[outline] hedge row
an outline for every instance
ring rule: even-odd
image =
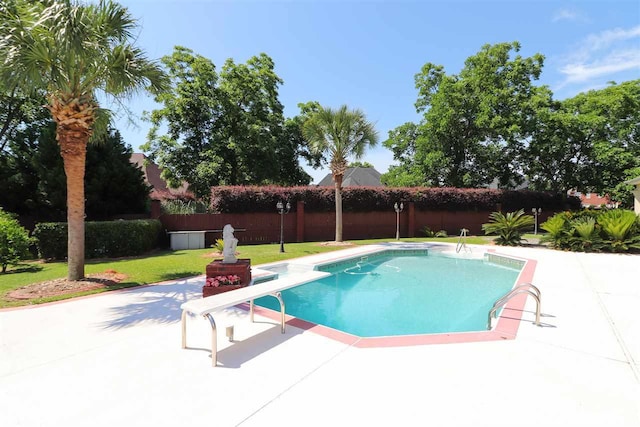
[[[555,211],[570,209],[578,209],[580,205],[579,198],[550,193],[521,190],[516,191],[487,189],[431,188],[418,187],[406,188],[376,187],[345,187],[342,192],[343,204],[343,211],[350,212],[388,211],[397,202],[414,202],[417,210],[445,210],[456,211],[497,210],[510,211],[522,208],[529,210],[534,207],[540,207],[544,210]],[[307,212],[331,212],[335,210],[335,195],[333,187],[226,186],[212,188],[210,211],[218,213],[273,212],[278,201],[290,201],[293,212],[298,201],[303,201]]]
[[[157,247],[163,227],[159,220],[133,220],[129,221],[120,220],[104,222],[85,222],[85,258],[92,258],[132,256],[143,254]],[[57,259],[61,260],[67,258],[67,223],[38,223],[34,229],[33,236],[36,237],[39,256],[45,259]]]

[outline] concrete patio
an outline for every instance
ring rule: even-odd
[[[445,426],[640,426],[640,256],[568,253],[536,248],[492,248],[500,252],[538,260],[533,283],[542,289],[543,328],[532,325],[534,304],[530,298],[516,340],[385,348],[358,348],[288,325],[286,334],[281,334],[277,322],[260,316],[254,324],[248,321],[248,312],[238,308],[227,309],[221,316],[235,319],[235,343],[228,343],[221,331],[218,338],[218,368],[211,368],[209,323],[202,319],[189,319],[189,350],[180,347],[180,303],[199,296],[204,276],[46,305],[0,311],[0,426],[167,426],[198,425],[229,426],[426,425]],[[488,249],[475,246],[473,252]],[[336,256],[336,252],[315,257]]]

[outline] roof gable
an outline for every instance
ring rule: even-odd
[[[377,187],[383,186],[380,180],[381,174],[374,168],[353,167],[355,168],[347,168],[343,178],[343,187],[354,187],[358,186]],[[334,186],[332,175],[330,172],[318,184],[318,186]]]

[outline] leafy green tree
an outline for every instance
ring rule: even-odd
[[[37,189],[38,180],[31,167],[33,154],[42,131],[53,124],[50,113],[41,106],[47,102],[42,95],[34,91],[29,94],[24,94],[19,88],[15,87],[11,90],[5,88],[6,82],[0,81],[0,205],[8,211],[23,215],[26,214],[38,204]]]
[[[300,120],[293,119],[285,122],[282,105],[278,99],[278,88],[283,82],[275,73],[273,60],[264,53],[249,59],[246,64],[237,64],[231,59],[227,59],[219,74],[211,61],[184,47],[176,46],[171,56],[165,56],[162,60],[171,78],[171,89],[158,95],[155,100],[164,106],[147,115],[152,125],[144,149],[164,170],[164,176],[171,185],[176,186],[184,181],[189,182],[191,190],[199,197],[209,198],[211,186],[224,185],[265,184],[297,185],[310,183],[311,178],[300,166],[298,160],[301,150]],[[159,134],[162,124],[166,124],[167,134]]]
[[[37,91],[31,91],[31,93],[25,93],[18,87],[7,88],[8,82],[4,82],[0,81],[0,157],[12,152],[12,144],[18,143],[26,138],[34,139],[31,135],[37,130],[51,120],[51,116],[46,110],[41,107],[46,101],[43,95]]]
[[[312,113],[318,110],[320,106],[317,102],[312,101],[305,103],[299,103],[300,114],[291,118],[286,119],[284,125],[284,137],[276,149],[284,152],[276,155],[280,159],[280,176],[287,177],[286,183],[290,185],[308,185],[312,178],[302,168],[298,159],[303,159],[310,166],[316,169],[319,168],[324,160],[322,153],[313,152],[304,137],[303,130],[304,123]]]
[[[634,198],[633,193],[634,186],[623,183],[635,178],[640,177],[640,166],[637,167],[627,169],[623,174],[619,183],[608,193],[612,199],[620,203],[620,207],[624,208],[633,209],[634,203]]]
[[[6,273],[8,265],[16,265],[22,259],[28,256],[29,252],[28,250],[31,240],[26,229],[20,225],[18,221],[9,214],[0,208],[0,264],[2,273]]]
[[[320,107],[305,123],[303,130],[305,138],[309,143],[313,152],[322,153],[329,158],[329,167],[331,171],[335,187],[336,225],[335,242],[342,242],[342,200],[341,191],[344,174],[348,166],[347,158],[353,156],[359,160],[364,153],[366,148],[375,146],[378,142],[378,135],[372,123],[368,122],[363,112],[359,110],[350,110],[345,104],[338,109]]]
[[[539,105],[549,101],[550,92],[535,87],[531,82],[539,78],[543,64],[543,56],[538,53],[527,59],[515,54],[520,51],[520,43],[515,42],[484,46],[476,55],[468,58],[459,74],[447,75],[443,67],[428,62],[414,78],[419,95],[415,105],[417,112],[425,114],[419,125],[405,124],[389,133],[389,139],[383,143],[394,152],[394,157],[401,165],[382,179],[390,185],[411,182],[421,185],[465,187],[476,187],[488,184],[496,178],[505,189],[521,182],[523,178],[521,168],[517,154],[535,125],[534,114]]]
[[[422,167],[422,161],[416,155],[416,146],[422,144],[422,133],[421,126],[411,122],[408,122],[388,132],[390,137],[382,144],[393,152],[394,158],[400,164],[390,166],[389,171],[381,175],[381,182],[388,186],[406,187],[425,186],[429,186],[431,182],[427,178]]]
[[[64,221],[66,214],[66,183],[63,163],[60,153],[60,149],[55,139],[55,125],[51,120],[48,125],[41,128],[34,141],[27,139],[11,143],[12,148],[0,156],[0,161],[7,167],[0,170],[0,203],[5,209],[30,218],[36,221]],[[107,134],[98,136],[93,143],[87,146],[85,185],[86,204],[85,209],[88,220],[97,220],[108,219],[117,214],[140,214],[146,212],[149,192],[149,187],[144,183],[144,173],[129,161],[133,150],[125,144],[117,131],[110,129]]]
[[[145,182],[143,171],[131,163],[132,148],[125,144],[119,132],[112,129],[107,134],[103,134],[87,147],[87,172],[85,177],[87,216],[90,220],[105,220],[120,214],[138,214],[143,213],[147,210],[150,188]]]
[[[162,89],[165,77],[159,66],[147,59],[143,52],[129,42],[137,27],[136,22],[125,8],[109,0],[105,0],[96,5],[86,5],[70,0],[45,0],[36,2],[25,0],[7,0],[0,5],[0,73],[8,88],[39,88],[46,92],[47,106],[56,124],[56,135],[61,150],[67,182],[68,259],[68,280],[77,280],[84,277],[84,225],[85,205],[84,182],[86,147],[99,118],[99,106],[95,93],[100,92],[118,99],[123,99],[146,87],[154,91]]]
[[[354,168],[358,167],[363,168],[374,168],[374,167],[371,163],[367,162],[366,162],[354,161],[356,162],[352,162],[347,166],[350,168]]]
[[[86,214],[88,220],[107,220],[118,214],[138,214],[146,211],[150,188],[145,184],[143,172],[130,162],[132,149],[124,143],[118,131],[110,129],[107,134],[100,135],[87,147],[86,170],[85,176]],[[39,180],[38,189],[43,205],[40,209],[39,216],[44,216],[46,211],[58,213],[59,218],[47,218],[51,220],[60,220],[64,217],[66,196],[65,192],[64,171],[58,146],[53,135],[41,138],[33,158],[34,171]]]
[[[584,93],[560,102],[554,102],[547,108],[540,108],[536,117],[538,123],[531,135],[531,139],[524,153],[524,171],[530,178],[533,189],[563,192],[573,188],[583,191],[612,194],[628,206],[631,202],[630,189],[623,185],[624,180],[633,178],[640,165],[640,145],[637,138],[640,133],[640,79]]]

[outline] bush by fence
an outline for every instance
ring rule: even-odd
[[[137,220],[127,221],[120,220],[104,222],[85,222],[85,257],[90,258],[132,256],[142,254],[157,247],[163,227],[159,220]],[[41,258],[50,259],[65,259],[67,255],[67,223],[40,223],[36,225],[33,235],[38,239],[38,253]]]
[[[0,265],[2,273],[6,272],[8,266],[18,264],[20,260],[26,258],[29,254],[28,250],[32,240],[29,236],[27,230],[19,224],[18,220],[11,214],[0,208]]]
[[[544,192],[483,189],[435,188],[345,187],[342,194],[344,212],[358,212],[387,211],[396,202],[414,202],[417,209],[422,210],[470,211],[485,210],[516,210],[521,209],[529,210],[534,207],[541,207],[548,210],[578,209],[580,205],[579,198]],[[335,210],[335,196],[333,187],[325,187],[225,186],[227,187],[212,187],[210,211],[217,213],[274,212],[276,203],[281,200],[289,201],[294,211],[297,201],[304,201],[306,212],[331,212]]]

